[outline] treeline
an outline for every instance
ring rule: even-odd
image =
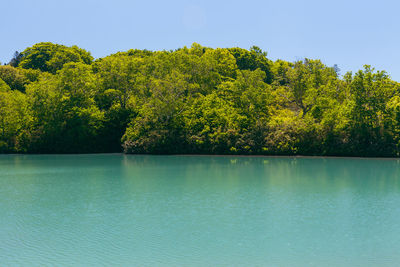
[[[166,154],[175,153],[242,154],[293,155],[400,156],[400,86],[383,71],[376,71],[368,66],[354,74],[347,73],[340,77],[338,68],[326,66],[318,60],[305,59],[293,63],[281,60],[272,61],[267,58],[267,54],[257,47],[253,47],[249,50],[238,48],[211,49],[197,44],[172,51],[129,50],[94,60],[90,53],[75,46],[70,47],[49,43],[39,43],[15,55],[7,65],[0,66],[0,153],[76,153],[113,152]]]

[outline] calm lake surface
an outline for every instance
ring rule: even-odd
[[[400,266],[400,161],[391,159],[300,158],[256,157],[172,156],[140,156],[115,154],[109,155],[0,155],[0,266]]]

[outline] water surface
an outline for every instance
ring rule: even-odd
[[[400,266],[400,161],[391,159],[297,158],[251,157],[173,156],[97,155],[1,155],[0,163],[0,266]]]

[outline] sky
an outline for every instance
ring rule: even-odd
[[[130,49],[169,50],[191,45],[195,42],[208,47],[237,47],[248,48],[255,45],[268,53],[268,57],[273,60],[279,59],[294,61],[305,58],[320,59],[329,66],[338,65],[342,73],[362,69],[364,64],[368,64],[378,70],[386,70],[394,80],[400,81],[400,22],[398,14],[400,7],[400,1],[390,0],[371,1],[367,0],[338,0],[334,1],[314,0],[284,0],[246,1],[188,0],[184,1],[122,0],[0,0],[0,10],[2,21],[0,25],[0,62],[7,63],[16,51],[22,51],[35,43],[48,41],[69,46],[75,45],[90,51],[95,58],[103,57],[116,52]]]

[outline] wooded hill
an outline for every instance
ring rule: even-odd
[[[51,43],[39,43],[15,55],[7,65],[0,66],[0,153],[77,153],[112,152],[168,154],[175,153],[297,155],[400,156],[400,86],[383,71],[376,71],[368,65],[362,70],[340,76],[338,67],[328,67],[318,60],[306,59],[294,63],[281,60],[272,61],[267,58],[267,54],[256,46],[248,50],[240,48],[208,48],[197,44],[172,51],[129,50],[94,60],[89,52],[75,46],[70,47]]]

